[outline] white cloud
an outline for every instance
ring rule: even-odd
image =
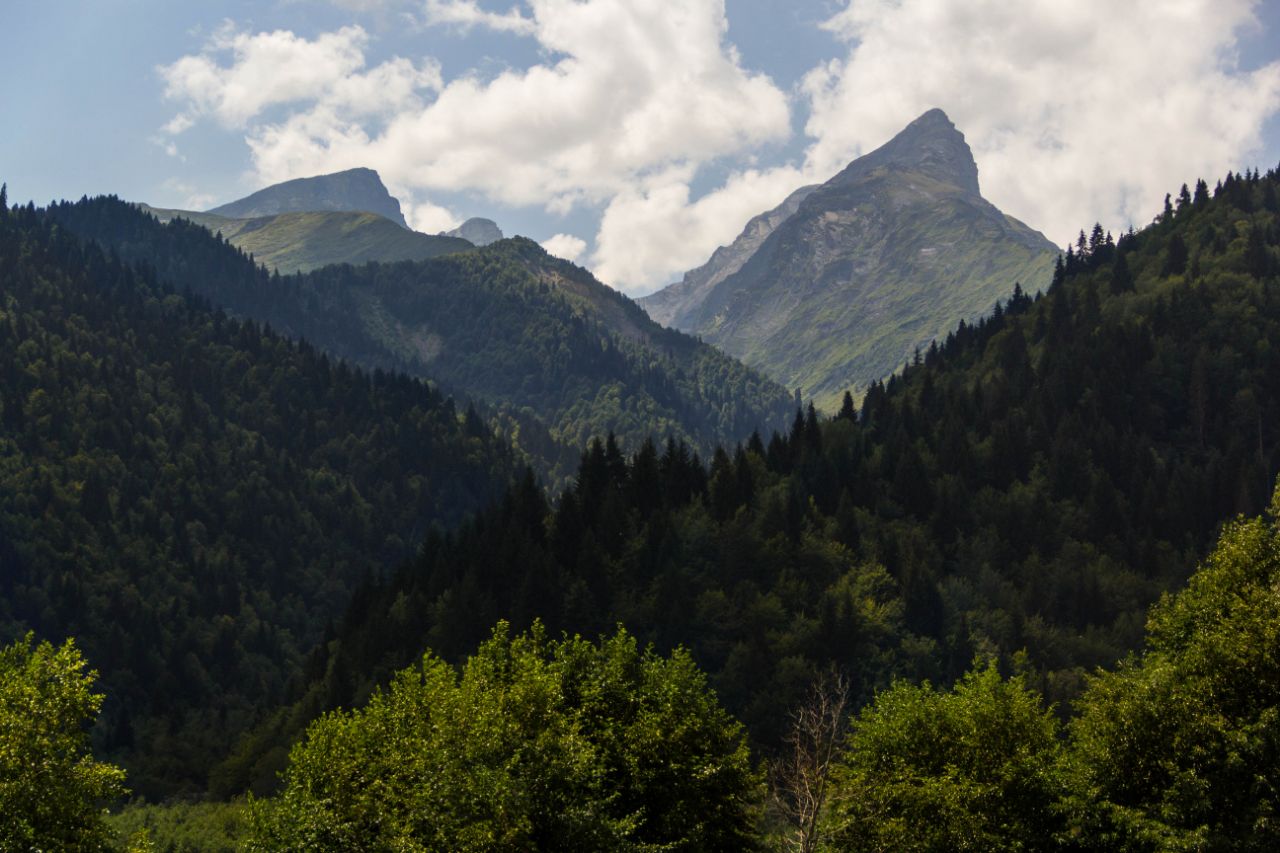
[[[199,192],[194,185],[176,178],[170,178],[162,183],[161,187],[167,193],[180,196],[183,200],[178,203],[179,208],[185,210],[204,210],[213,204],[215,200],[212,196]]]
[[[514,8],[505,13],[495,13],[482,10],[475,0],[426,0],[425,9],[425,16],[427,24],[444,25],[456,25],[465,29],[475,26],[480,26],[500,31],[506,31],[529,35],[536,31],[534,22],[520,14],[518,10]]]
[[[1244,164],[1242,157],[1260,146],[1262,122],[1280,107],[1280,62],[1247,74],[1234,66],[1234,49],[1240,29],[1254,25],[1250,0],[1143,0],[1139,2],[1028,0],[1014,4],[1001,0],[856,0],[826,25],[850,43],[848,57],[816,68],[802,85],[813,106],[805,131],[815,140],[808,152],[810,170],[833,172],[854,156],[876,147],[929,107],[943,107],[974,149],[985,197],[1062,243],[1097,219],[1112,228],[1144,224],[1159,210],[1164,194],[1200,176],[1211,180]]]
[[[585,250],[587,245],[586,241],[573,235],[564,233],[557,233],[540,244],[551,255],[576,263]]]
[[[199,54],[186,56],[158,70],[165,84],[165,98],[183,103],[186,108],[163,126],[164,131],[175,136],[189,129],[199,117],[212,117],[226,127],[244,128],[272,107],[289,104],[307,105],[303,115],[314,113],[328,117],[329,125],[339,116],[346,119],[385,115],[420,106],[422,94],[442,87],[439,64],[429,60],[418,65],[397,57],[363,72],[368,36],[361,27],[352,26],[308,40],[284,30],[252,34],[236,31],[228,21]],[[312,123],[313,128],[327,127],[326,122]],[[223,57],[231,59],[228,65],[220,64]]]
[[[225,34],[207,50],[161,69],[168,96],[183,105],[171,128],[208,115],[225,124],[245,126],[257,178],[265,183],[363,165],[376,168],[387,182],[425,198],[442,191],[475,191],[508,206],[538,205],[561,214],[580,204],[605,204],[673,168],[692,169],[719,158],[741,155],[791,134],[788,98],[767,76],[744,69],[735,50],[725,40],[727,27],[722,0],[689,0],[676,4],[647,0],[529,0],[527,12],[487,13],[468,0],[441,0],[424,5],[427,22],[528,31],[548,58],[530,68],[509,70],[489,79],[465,75],[443,83],[435,64],[414,66],[399,59],[365,72],[366,34],[356,26],[308,40],[287,32]],[[617,259],[608,266],[617,284],[628,287],[650,286],[673,272],[631,269]],[[282,118],[268,117],[268,107],[292,105]],[[356,89],[375,98],[371,111]]]
[[[429,202],[422,202],[416,203],[406,200],[409,194],[403,193],[397,193],[402,203],[402,212],[411,228],[417,231],[429,234],[435,234],[456,228],[461,222],[458,216],[446,208]]]
[[[723,0],[496,0],[483,6],[474,0],[340,0],[355,8],[416,8],[417,22],[449,30],[479,28],[530,36],[540,50],[538,63],[487,76],[472,72],[444,81],[438,63],[395,58],[370,66],[370,37],[355,25],[308,39],[287,31],[245,33],[227,24],[203,51],[160,69],[178,112],[163,129],[171,137],[204,119],[243,129],[258,181],[266,183],[357,166],[375,167],[403,201],[411,224],[435,232],[457,223],[453,213],[431,201],[445,192],[487,197],[500,205],[541,207],[554,216],[584,205],[604,211],[587,260],[602,280],[633,293],[645,292],[704,262],[716,246],[730,242],[750,217],[771,207],[801,184],[821,180],[886,140],[929,107],[943,107],[973,147],[985,196],[1061,244],[1096,219],[1114,229],[1147,221],[1180,183],[1241,168],[1260,141],[1262,122],[1280,108],[1280,62],[1246,74],[1233,65],[1237,37],[1252,24],[1253,0],[1082,0],[1068,5],[1056,0],[854,0],[825,25],[846,42],[842,57],[815,67],[789,96],[764,74],[746,68],[729,42]],[[804,164],[760,163],[766,145],[791,141],[790,101],[808,102]],[[713,164],[729,175],[719,187],[696,198],[690,190],[701,170]]]
[[[773,170],[740,172],[731,176],[722,187],[691,201],[688,170],[674,170],[647,180],[642,186],[619,193],[607,207],[602,219],[591,266],[602,280],[639,296],[677,278],[682,272],[705,263],[714,249],[735,239],[749,218],[777,206],[793,191],[810,180],[794,168],[782,167]]]

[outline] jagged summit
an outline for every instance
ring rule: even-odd
[[[242,219],[277,215],[284,213],[342,211],[360,211],[378,214],[407,229],[408,225],[402,213],[398,200],[391,195],[374,169],[360,167],[330,174],[290,180],[267,187],[239,200],[217,207],[206,212],[226,217]]]
[[[707,264],[688,273],[682,281],[640,300],[653,317],[700,336],[834,411],[844,391],[889,374],[909,359],[914,350],[947,333],[961,319],[973,320],[1011,292],[1015,281],[1032,290],[1046,286],[1057,249],[1042,235],[995,208],[980,196],[976,163],[964,137],[941,109],[929,109],[882,146],[858,159],[821,186],[800,188],[779,207],[752,220],[731,246],[719,249]]]
[[[881,147],[854,161],[828,183],[843,184],[860,180],[878,168],[904,168],[924,173],[976,195],[980,195],[977,165],[964,136],[941,109],[933,108],[921,115]]]

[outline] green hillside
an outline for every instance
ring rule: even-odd
[[[629,458],[611,444],[592,446],[572,487],[555,503],[524,487],[456,532],[430,540],[414,563],[361,596],[334,644],[319,651],[313,669],[359,675],[343,686],[326,677],[258,734],[271,743],[329,703],[351,701],[428,647],[451,659],[467,653],[498,618],[593,636],[620,622],[659,650],[687,646],[727,706],[765,747],[778,745],[789,715],[816,676],[834,664],[850,678],[851,702],[859,706],[896,676],[950,683],[980,654],[1026,671],[1031,684],[1057,703],[1078,695],[1087,673],[1139,648],[1147,609],[1163,592],[1182,586],[1226,519],[1265,508],[1280,460],[1280,328],[1280,175],[1229,177],[1212,197],[1205,186],[1142,232],[1113,241],[1099,228],[1067,256],[1046,296],[1034,300],[1020,291],[978,325],[963,324],[888,383],[873,383],[859,412],[850,403],[830,422],[810,410],[787,433],[717,452],[706,469],[678,445],[642,448]],[[251,739],[230,767],[246,783],[257,744]]]
[[[424,234],[406,229],[378,214],[344,211],[296,212],[246,219],[229,218],[218,214],[154,208],[141,204],[142,209],[164,222],[180,217],[220,234],[232,244],[268,268],[283,273],[305,272],[333,264],[361,264],[373,261],[388,262],[425,259],[473,248],[471,243],[458,238]]]
[[[504,240],[487,247],[418,262],[325,267],[301,276],[267,276],[240,252],[191,223],[176,220],[165,224],[118,200],[102,198],[55,206],[52,214],[68,228],[156,269],[161,278],[202,294],[232,312],[255,319],[357,364],[404,371],[492,405],[507,437],[545,463],[552,479],[570,473],[579,451],[591,437],[615,433],[627,448],[636,448],[648,436],[675,436],[702,450],[784,423],[792,401],[784,389],[705,343],[657,325],[631,300],[595,280],[587,271],[552,257],[528,239]]]
[[[108,698],[95,737],[99,748],[128,767],[132,789],[153,798],[202,790],[208,770],[266,707],[286,699],[307,652],[323,638],[326,623],[340,615],[359,580],[406,560],[435,524],[453,525],[500,494],[516,469],[509,449],[437,391],[404,375],[356,370],[254,323],[236,320],[75,238],[42,210],[0,210],[0,556],[0,638],[21,637],[28,629],[57,642],[72,634],[100,672]]]

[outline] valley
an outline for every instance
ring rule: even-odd
[[[881,853],[885,851],[1262,851],[1280,847],[1280,169],[1251,165],[1280,151],[1280,68],[1265,4],[963,7],[917,0],[806,5],[533,0],[94,6],[75,0],[60,15],[37,3],[2,13],[12,52],[0,186],[0,852],[157,853],[316,851],[507,853]]]

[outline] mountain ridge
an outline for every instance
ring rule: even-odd
[[[390,194],[376,171],[365,166],[338,172],[284,181],[258,190],[245,197],[210,209],[206,213],[239,219],[249,219],[280,214],[327,211],[361,211],[378,214],[406,229],[410,228],[401,210],[399,201]]]
[[[800,189],[789,214],[785,206],[765,214],[766,234],[758,216],[723,255],[734,260],[716,270],[717,280],[693,270],[681,283],[641,300],[661,317],[669,314],[675,327],[697,335],[834,411],[844,390],[864,387],[910,361],[913,351],[944,335],[960,319],[975,320],[1021,283],[1032,291],[1045,287],[1057,249],[1042,235],[997,209],[979,195],[977,166],[963,136],[940,109],[924,113],[881,147],[855,160],[821,186]]]
[[[471,250],[474,244],[461,238],[444,235],[427,235],[401,226],[379,214],[365,211],[299,211],[249,218],[234,218],[212,213],[160,208],[143,204],[138,206],[164,223],[181,217],[222,236],[238,248],[253,255],[257,262],[283,273],[308,272],[327,265],[421,260],[450,252]]]
[[[145,263],[176,287],[189,287],[233,313],[250,318],[365,367],[397,370],[435,382],[448,391],[495,406],[500,430],[525,451],[547,463],[539,469],[554,483],[576,463],[577,451],[592,437],[615,433],[623,447],[635,447],[650,435],[682,439],[700,451],[780,425],[793,411],[789,392],[763,375],[691,336],[656,325],[634,301],[596,280],[588,271],[551,256],[527,238],[511,238],[491,245],[419,261],[328,266],[306,274],[268,279],[266,285],[248,257],[196,224],[178,218],[165,225],[128,204],[109,197],[56,206],[51,213],[69,230],[116,250],[127,260]]]

